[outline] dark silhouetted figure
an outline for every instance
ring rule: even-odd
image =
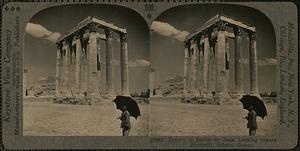
[[[124,105],[122,108],[122,113],[120,117],[119,118],[121,121],[121,129],[122,127],[123,136],[129,136],[129,134],[131,127],[130,118],[130,114],[127,110],[127,107]]]
[[[249,130],[249,136],[254,136],[256,134],[257,126],[256,117],[257,115],[253,107],[254,106],[250,106],[249,108],[249,112],[247,116],[245,118],[248,120],[247,127]]]

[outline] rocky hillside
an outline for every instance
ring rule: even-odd
[[[28,91],[29,95],[34,96],[38,96],[36,97],[43,96],[51,96],[55,95],[55,77],[46,76],[48,77],[44,77],[40,79],[31,86],[28,89]]]
[[[156,93],[159,95],[166,97],[175,96],[173,97],[181,96],[183,93],[183,77],[181,76],[175,76],[166,80],[160,85],[156,88]]]

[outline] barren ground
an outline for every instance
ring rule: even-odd
[[[150,126],[150,136],[212,136],[216,135],[221,136],[227,136],[248,135],[248,130],[246,127],[246,120],[241,118],[247,115],[247,110],[242,109],[242,105],[213,105],[193,104],[181,103],[173,101],[166,101],[162,99],[151,100],[151,104],[139,104],[142,116],[137,119],[131,118],[132,129],[130,135],[133,136],[148,136]],[[87,105],[53,104],[51,100],[45,101],[33,101],[24,99],[24,126],[23,124],[24,135],[43,136],[121,136],[120,121],[116,119],[122,112],[116,109],[114,103],[105,103],[93,106]],[[277,113],[277,105],[267,105],[268,115],[263,121],[260,117],[257,118],[258,126],[257,135],[273,135],[276,133]],[[149,115],[149,108],[151,113]]]
[[[58,104],[54,104],[48,101],[32,101],[24,100],[24,107],[23,111],[24,115],[23,127],[24,131],[24,135],[45,136],[119,136],[123,134],[120,127],[120,120],[115,118],[121,115],[121,111],[116,109],[115,103],[108,103],[96,106],[84,105]],[[149,129],[148,124],[149,114],[149,104],[139,104],[140,110],[142,116],[137,120],[131,116],[131,121],[132,129],[129,135],[136,136],[148,136]]]
[[[153,136],[215,136],[213,135],[222,136],[227,136],[248,135],[248,130],[246,125],[247,121],[241,118],[246,116],[248,112],[242,108],[242,104],[238,105],[213,105],[193,104],[181,103],[173,101],[163,101],[159,99],[154,99],[156,100],[151,100],[150,113],[150,134]],[[257,135],[273,135],[276,133],[277,113],[277,105],[267,105],[268,115],[263,121],[261,117],[257,117],[258,126]]]

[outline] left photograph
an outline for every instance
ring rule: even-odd
[[[134,11],[125,7],[109,5],[94,5],[82,4],[80,5],[68,5],[56,6],[42,10],[33,16],[25,28],[25,36],[23,84],[23,136],[149,136],[149,130],[149,54],[149,27],[142,17]]]

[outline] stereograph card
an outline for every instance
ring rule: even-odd
[[[298,19],[297,4],[290,1],[251,2],[235,1],[175,0],[171,1],[157,0],[147,1],[115,0],[35,0],[27,2],[13,1],[1,2],[2,10],[1,43],[2,149],[290,149],[298,147]]]

